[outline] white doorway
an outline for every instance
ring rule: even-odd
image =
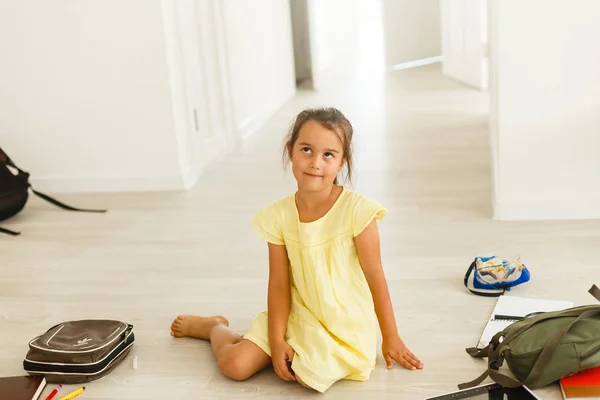
[[[360,69],[380,72],[384,70],[383,59],[383,37],[381,0],[290,0],[296,79],[298,86],[304,88],[308,87],[316,90],[323,89],[331,79],[349,71]]]
[[[385,52],[385,66],[391,70],[402,69],[441,61],[440,7],[439,0],[382,0],[382,9]]]
[[[325,73],[332,64],[331,43],[331,32],[336,21],[329,18],[330,3],[336,0],[290,0],[290,5],[293,39],[295,69],[297,86],[303,88],[309,88],[317,90],[322,87],[325,79]]]
[[[309,7],[308,0],[290,0],[291,21],[292,29],[296,85],[299,86],[307,86],[312,87],[313,81],[312,57],[311,53],[309,13]]]
[[[172,15],[171,19],[165,21],[166,29],[169,33],[171,52],[169,61],[171,62],[174,112],[177,126],[180,161],[185,186],[190,187],[196,182],[206,166],[224,151],[225,147],[233,141],[232,125],[225,63],[219,2],[215,0],[182,0],[174,3],[163,3],[167,15]]]

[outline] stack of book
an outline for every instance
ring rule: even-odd
[[[573,375],[562,378],[559,382],[562,394],[565,400],[600,400],[600,366],[585,370]]]

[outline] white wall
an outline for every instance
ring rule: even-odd
[[[485,90],[488,86],[488,61],[486,51],[488,26],[487,21],[487,0],[441,0],[441,25],[443,68],[444,75],[472,87]]]
[[[295,93],[295,80],[290,5],[288,1],[274,0],[225,0],[221,3],[225,25],[225,32],[234,115],[236,128],[245,136],[251,134]]]
[[[168,80],[159,0],[103,1],[88,0],[41,2],[24,0],[17,2],[2,2],[0,6],[0,47],[2,54],[0,65],[0,144],[16,163],[32,173],[33,181],[40,190],[121,190],[157,187],[168,188],[182,187],[171,109],[171,95]]]
[[[332,40],[330,29],[335,29],[335,26],[330,28],[330,25],[335,25],[341,19],[334,19],[330,18],[330,13],[328,4],[328,0],[308,0],[308,4],[309,26],[313,74],[318,76],[331,66],[334,58],[332,56],[331,51],[336,48],[336,44]]]
[[[600,3],[596,0],[580,0],[573,2],[558,0],[491,0],[491,25],[492,111],[491,126],[494,161],[495,218],[500,219],[535,219],[600,218],[600,158],[597,153],[600,147],[600,54],[597,50],[600,36]]]
[[[322,34],[324,38],[319,47],[319,68],[326,68],[337,63],[343,63],[347,61],[352,61],[356,48],[358,36],[361,35],[358,25],[358,19],[361,18],[358,14],[358,9],[360,0],[312,0],[316,14],[312,14],[316,21],[316,30]],[[378,0],[368,0],[374,7],[378,6]],[[326,45],[322,42],[326,40]]]
[[[385,62],[388,67],[409,62],[441,56],[440,7],[440,0],[382,0],[382,10],[385,45]]]
[[[0,145],[20,166],[32,173],[32,181],[38,189],[51,192],[72,191],[122,191],[186,189],[196,181],[203,167],[232,143],[231,132],[239,138],[255,130],[295,93],[289,2],[274,0],[247,1],[231,0],[132,0],[128,1],[58,0],[48,4],[30,0],[17,2],[0,2],[0,48],[3,54],[0,66]]]

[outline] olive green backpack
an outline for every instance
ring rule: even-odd
[[[459,389],[466,389],[480,384],[488,376],[498,384],[508,387],[516,387],[524,385],[532,389],[540,388],[571,374],[600,365],[600,304],[575,307],[559,311],[543,313],[515,322],[496,334],[484,349],[466,348],[467,354],[477,358],[488,358],[488,369],[476,380],[458,385]],[[588,291],[600,302],[600,289],[595,284]],[[499,371],[505,359],[514,377]]]

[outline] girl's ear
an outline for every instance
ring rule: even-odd
[[[290,143],[288,143],[287,146],[288,157],[290,161],[291,163],[292,161],[292,147]]]
[[[342,160],[341,164],[339,168],[339,171],[341,171],[346,164],[347,160],[345,156]]]

